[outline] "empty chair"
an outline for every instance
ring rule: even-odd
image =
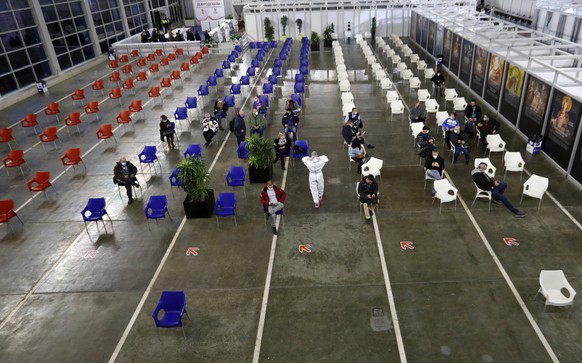
[[[147,55],[147,61],[155,61],[156,59],[156,57],[155,59],[156,55],[151,53]]]
[[[473,183],[476,189],[476,194],[472,203],[471,206],[473,206],[475,202],[478,198],[485,198],[489,200],[489,212],[491,208],[492,195],[492,191],[488,190],[480,189],[475,182]]]
[[[4,143],[8,144],[10,150],[12,150],[12,148],[10,144],[10,142],[14,142],[17,146],[18,145],[16,141],[12,135],[12,128],[0,128],[0,143]]]
[[[86,167],[83,161],[81,156],[81,152],[80,148],[71,148],[66,151],[66,152],[60,159],[65,169],[65,171],[67,166],[72,166],[75,171],[75,166],[77,166],[80,162],[84,167],[86,171]]]
[[[403,117],[404,111],[404,105],[401,100],[398,100],[390,102],[391,116],[395,115],[396,114],[400,114],[402,118]]]
[[[126,74],[127,76],[131,76],[133,72],[132,65],[130,64],[125,64],[122,69],[122,73]]]
[[[184,338],[186,338],[181,319],[185,313],[189,320],[189,318],[186,308],[186,299],[183,291],[163,291],[156,307],[152,315],[157,329],[158,328],[170,328],[181,327]],[[160,319],[159,315],[162,310],[164,314]]]
[[[276,75],[272,74],[269,76],[268,77],[268,82],[273,85],[276,85],[278,82],[278,77]]]
[[[464,97],[457,97],[453,99],[453,104],[455,112],[456,111],[464,111],[467,106],[467,102],[466,102]]]
[[[250,77],[250,76],[254,76],[256,75],[256,71],[255,67],[251,67],[247,69],[246,74],[246,75]]]
[[[120,73],[116,71],[114,73],[113,71],[109,77],[109,81],[117,83],[121,81]]]
[[[453,88],[446,88],[444,92],[446,102],[450,101],[453,102],[455,98],[459,97],[458,96],[457,91]]]
[[[139,58],[137,62],[136,61],[136,66],[139,67],[145,67],[147,63],[146,62],[146,58]]]
[[[80,116],[80,112],[71,112],[68,117],[67,116],[64,120],[66,126],[76,126],[79,134],[80,132],[79,124],[81,124]],[[70,135],[69,127],[67,127],[67,130]]]
[[[431,98],[430,91],[429,93],[428,89],[419,89],[417,93],[418,93],[418,97],[419,101],[423,102]]]
[[[110,68],[117,68],[119,67],[119,63],[118,60],[114,59],[112,60],[110,60],[108,66]]]
[[[427,99],[425,102],[425,107],[426,111],[428,114],[432,113],[436,113],[435,114],[439,111],[440,107],[439,103],[434,99]],[[448,114],[447,117],[448,119]]]
[[[420,59],[418,55],[416,54],[411,54],[410,57],[410,62],[413,64],[417,63]]]
[[[217,86],[217,77],[213,75],[214,76],[209,76],[206,82],[207,85],[210,86]]]
[[[160,72],[158,64],[154,64],[156,63],[152,64],[151,64],[149,69],[150,73],[155,75],[156,74],[160,74]]]
[[[157,221],[158,219],[165,218],[166,213],[171,221],[172,219],[167,208],[168,204],[167,197],[164,195],[159,195],[157,196],[150,196],[147,204],[144,210],[146,217],[147,222],[148,220],[148,229],[149,227],[149,220],[153,219]]]
[[[191,65],[196,65],[198,68],[199,61],[197,56],[195,55],[191,57],[189,62],[190,62]]]
[[[85,100],[84,90],[82,89],[78,89],[72,94],[71,98],[74,100],[81,101],[82,106],[84,106],[84,98]]]
[[[189,144],[185,152],[184,153],[184,158],[187,159],[194,157],[194,158],[201,157],[202,152],[202,148],[200,144]]]
[[[244,141],[240,143],[237,149],[237,154],[238,158],[243,159],[249,158],[248,157],[250,152],[248,148],[246,146],[246,141]]]
[[[375,158],[376,157],[371,157],[367,162],[362,165],[362,176],[370,175],[371,174],[378,178],[378,175],[381,179],[381,169],[383,166],[383,160]]]
[[[344,81],[340,81],[339,84],[340,92],[350,92],[351,90],[351,85],[349,81],[347,80],[342,80]]]
[[[224,101],[227,105],[227,106],[231,108],[235,107],[235,96],[233,95],[227,95],[225,96],[224,97]]]
[[[104,140],[106,141],[112,137],[117,144],[117,142],[113,132],[113,125],[111,124],[105,124],[100,126],[100,127],[96,133],[98,140]]]
[[[146,176],[143,171],[143,164],[147,164],[151,168],[152,164],[154,167],[154,172],[157,173],[155,165],[156,160],[160,168],[160,173],[162,172],[162,168],[157,155],[157,146],[145,146],[141,153],[138,156],[140,163],[140,168],[142,172],[142,175]]]
[[[233,95],[241,95],[241,84],[232,84],[230,88],[230,94]]]
[[[343,71],[339,71],[337,75],[337,78],[339,82],[344,81],[348,81],[349,79],[347,72]]]
[[[207,47],[203,47],[201,50],[202,54],[206,55],[209,54],[209,48]]]
[[[349,103],[353,103],[354,99],[353,94],[350,92],[344,92],[342,93],[341,94],[341,99],[343,104]]]
[[[39,124],[37,118],[37,114],[27,114],[24,119],[20,121],[21,126],[24,128],[32,128],[34,131],[37,136],[38,132],[36,127],[40,125]]]
[[[58,122],[59,118],[59,112],[60,114],[59,103],[57,102],[52,102],[50,103],[49,103],[44,111],[46,120],[47,120],[48,123],[48,116],[55,115],[57,119]]]
[[[180,80],[181,85],[182,83],[181,74],[179,70],[173,70],[170,75],[170,79],[175,81],[176,80]]]
[[[15,231],[10,223],[10,220],[14,217],[16,217],[20,222],[23,226],[23,223],[14,210],[14,201],[12,200],[0,200],[0,224],[4,223],[8,223],[8,224],[11,229],[13,233]]]
[[[198,90],[198,95],[202,100],[202,97],[207,96],[209,96],[209,86],[207,85],[201,85]]]
[[[487,146],[486,147],[489,152],[490,157],[492,152],[505,152],[506,148],[506,142],[504,142],[499,134],[489,134],[486,138],[487,142]]]
[[[21,150],[11,150],[6,157],[2,159],[2,162],[5,168],[8,175],[9,175],[9,168],[18,167],[20,170],[23,176],[24,176],[24,171],[23,173],[22,165],[26,163],[26,162],[23,157],[25,151]]]
[[[129,58],[128,55],[121,55],[119,60],[121,61],[119,62],[125,63],[129,62]]]
[[[143,71],[137,73],[135,80],[141,82],[142,82],[147,85],[148,84],[149,84],[147,77],[147,73]]]
[[[382,91],[386,90],[391,89],[393,85],[392,81],[388,78],[383,78],[381,79],[380,80],[380,87]]]
[[[298,94],[302,94],[305,93],[305,83],[303,82],[295,82],[294,87],[294,93]],[[349,85],[349,83],[347,80],[346,83],[347,81]]]
[[[402,79],[402,80],[407,81],[409,81],[414,75],[412,71],[408,69],[404,69],[400,71]]]
[[[520,205],[522,202],[524,194],[530,197],[539,199],[538,212],[541,206],[542,199],[549,186],[549,178],[539,176],[533,173],[524,184],[523,187],[522,195],[520,199]]]
[[[295,82],[305,82],[305,76],[301,74],[296,74],[295,77]]]
[[[163,105],[163,97],[161,97],[161,90],[159,86],[152,86],[148,92],[148,97],[155,99],[160,99],[160,100]]]
[[[427,65],[425,61],[423,60],[418,60],[417,63],[417,71],[425,70],[426,72],[427,68]],[[425,71],[425,75],[426,77],[426,73]],[[432,78],[432,77],[433,76],[429,77]],[[431,70],[432,72],[432,69]]]
[[[99,112],[99,102],[95,101],[92,101],[88,103],[88,104],[85,108],[85,113],[88,114],[94,114],[95,116],[95,120],[98,120],[99,118],[98,114]]]
[[[250,77],[245,75],[240,77],[240,85],[243,86],[250,86]]]
[[[180,67],[180,71],[184,72],[188,72],[191,77],[191,71],[189,63],[185,62],[183,62]]]
[[[443,212],[442,211],[442,204],[445,203],[455,201],[455,211],[456,209],[458,190],[454,187],[453,187],[447,179],[442,179],[440,180],[435,180],[433,185],[435,192],[433,199],[433,204],[435,199],[440,199],[440,206],[439,213]]]
[[[106,204],[105,198],[90,198],[87,203],[85,207],[81,212],[82,217],[84,222],[87,233],[89,233],[87,226],[87,222],[96,222],[98,229],[98,221],[101,220],[104,228],[107,233],[107,231],[103,216],[104,218],[105,214],[109,219],[113,229],[112,221],[105,208]]]
[[[185,102],[185,106],[189,112],[192,110],[197,110],[198,112],[197,98],[195,97],[187,97],[186,101]]]
[[[273,84],[268,83],[264,83],[262,87],[263,94],[267,95],[269,94],[273,94],[274,89]]]
[[[178,167],[176,167],[172,172],[170,176],[169,175],[169,179],[171,187],[172,194],[173,196],[173,187],[176,187],[181,188],[183,184],[181,180],[178,177],[181,169]]]
[[[214,206],[217,224],[219,226],[219,217],[233,216],[235,224],[237,226],[236,215],[236,197],[235,193],[231,192],[221,192],[218,196]]]
[[[130,57],[134,58],[139,57],[139,50],[135,49],[130,51]]]
[[[121,106],[121,102],[122,94],[121,89],[116,87],[111,90],[109,94],[109,99],[114,100],[112,99],[117,99],[119,103],[120,107]]]
[[[116,118],[116,122],[121,125],[126,125],[131,123],[131,112],[128,110],[123,110],[121,111],[120,111]]]
[[[170,66],[170,62],[169,58],[165,57],[161,59],[159,64],[164,67],[168,67]]]
[[[104,93],[104,81],[100,79],[94,82],[91,87],[93,91],[95,91],[100,90],[103,95]]]
[[[242,166],[231,166],[226,176],[226,181],[228,186],[233,187],[242,187],[243,191],[246,197],[245,182],[245,168]]]
[[[60,141],[57,134],[57,128],[55,127],[47,127],[39,136],[40,140],[43,144],[43,149],[44,147],[44,143],[49,142],[53,142],[56,150],[57,146],[56,143],[57,141],[61,142]]]
[[[505,172],[504,177],[505,179],[508,171],[516,172],[520,172],[520,183],[522,178],[525,162],[522,157],[520,152],[511,152],[507,151],[504,156],[505,168]]]
[[[156,56],[163,56],[163,49],[158,48],[158,49],[155,50],[153,54]]]
[[[189,117],[188,108],[184,107],[177,107],[175,111],[174,116],[176,122],[183,121],[187,121],[185,122],[189,123]]]
[[[546,299],[544,309],[544,313],[548,305],[553,306],[565,306],[572,305],[575,297],[577,293],[568,282],[562,270],[541,270],[539,278],[540,288],[534,298],[535,299],[540,292]],[[568,291],[566,295],[564,290]]]
[[[409,80],[409,86],[411,91],[415,89],[420,88],[421,84],[421,82],[419,78],[417,77],[411,77]]]
[[[171,78],[165,77],[161,80],[160,84],[161,88],[172,89],[171,87],[172,83]]]
[[[38,192],[42,191],[46,198],[46,190],[51,186],[57,195],[56,190],[50,181],[50,172],[46,171],[37,171],[34,177],[26,183],[27,186],[31,194],[34,192]]]
[[[141,100],[133,100],[131,104],[129,105],[128,110],[135,113],[140,112],[142,112],[145,120],[145,112],[143,109]]]
[[[400,98],[397,91],[393,90],[390,90],[386,92],[386,97],[387,101],[389,104],[394,101],[398,101]]]
[[[175,61],[177,58],[175,53],[169,53],[167,58],[168,58],[169,61]]]
[[[435,71],[431,68],[426,68],[424,71],[424,79],[430,81],[435,74]],[[419,66],[417,63],[417,67]]]

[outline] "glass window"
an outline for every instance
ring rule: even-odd
[[[15,73],[16,78],[20,87],[23,87],[30,84],[34,83],[36,79],[36,77],[31,66],[27,68],[23,69],[16,72]]]
[[[68,54],[64,54],[64,55],[58,57],[57,59],[61,69],[66,69],[71,67],[72,65]]]
[[[60,19],[66,19],[72,17],[69,7],[70,6],[66,3],[64,4],[62,4],[56,5],[56,9]]]
[[[8,51],[24,47],[22,41],[18,32],[12,32],[10,33],[6,33],[1,36],[3,45],[5,50]]]
[[[54,6],[45,6],[47,7],[42,7],[42,12],[46,23],[47,22],[57,21],[58,19],[57,14],[55,10]]]
[[[105,30],[104,27],[98,27],[97,29],[96,27],[97,36],[98,34],[98,39],[101,40],[106,38],[105,34]]]
[[[85,58],[84,59],[83,50],[82,52],[81,48],[70,53],[73,65],[76,65],[81,63],[84,62]]]
[[[35,46],[27,49],[28,51],[29,56],[32,63],[36,63],[47,59],[46,55],[42,46]]]
[[[29,6],[26,0],[10,0],[11,6],[12,4],[12,9],[16,9],[29,8]]]
[[[113,24],[108,24],[107,26],[106,24],[105,30],[106,28],[106,33],[108,37],[113,35],[115,34]]]
[[[90,35],[88,31],[85,31],[78,34],[80,39],[81,45],[91,44],[91,40]]]
[[[18,87],[17,86],[12,74],[8,74],[8,75],[1,77],[0,78],[0,94],[5,94],[10,92],[16,89]]]
[[[20,28],[33,26],[35,25],[35,21],[32,14],[31,10],[26,10],[16,11],[15,10],[14,15]]]
[[[40,37],[37,28],[30,28],[21,32],[22,36],[23,40],[24,38],[25,45],[29,46],[35,44],[41,43]]]
[[[113,22],[112,21],[112,19],[111,14],[109,10],[108,10],[101,12],[101,16],[103,20],[104,25],[105,24]]]
[[[72,20],[66,20],[63,22],[61,22],[61,26],[63,31],[65,35],[71,34],[76,32],[76,30],[74,24]]]
[[[120,20],[121,18],[121,16],[118,8],[112,8],[111,10],[113,19],[116,20]]]
[[[5,74],[3,73],[11,72],[11,70],[9,66],[8,60],[6,56],[7,55],[0,55],[0,74]]]
[[[79,47],[80,45],[79,40],[77,34],[73,34],[65,37],[65,41],[67,45],[69,50],[75,49]]]
[[[49,63],[48,62],[44,62],[33,66],[37,79],[41,79],[49,76],[52,74]]]
[[[48,31],[50,35],[53,39],[63,35],[62,31],[58,23],[50,23],[52,24],[47,24]]]
[[[122,22],[119,21],[115,23],[115,28],[118,33],[124,32],[123,31],[123,26]]]
[[[85,59],[90,59],[95,57],[95,54],[92,46],[90,44],[89,46],[85,46],[83,49],[83,51],[85,55]]]
[[[53,4],[53,0],[41,0],[39,1],[40,5],[42,5]]]
[[[99,9],[98,5],[97,0],[89,0],[90,11],[93,12],[98,11]]]
[[[86,23],[84,17],[79,17],[74,19],[76,27],[78,31],[82,31],[87,29]]]
[[[57,55],[67,52],[67,49],[63,38],[59,38],[61,39],[55,39],[52,41],[54,49]]]
[[[85,15],[84,14],[83,9],[80,3],[71,3],[70,6],[73,16]]]
[[[19,51],[8,53],[8,57],[12,66],[13,70],[24,67],[25,66],[30,64],[30,63],[27,56],[27,52],[24,50],[19,50]]]
[[[107,53],[109,46],[107,41],[103,41],[101,42],[100,43],[100,49],[102,54]]]
[[[0,11],[9,10],[10,10],[10,6],[9,6],[8,2],[4,1],[0,1]]]
[[[11,31],[15,30],[16,28],[16,23],[13,16],[12,12],[7,12],[5,13],[0,13],[0,33]]]

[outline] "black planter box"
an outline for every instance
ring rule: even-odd
[[[332,46],[332,42],[334,41],[330,40],[324,40],[323,45],[324,43],[324,48],[331,48]]]
[[[249,179],[250,183],[265,183],[270,180],[272,179],[273,173],[273,169],[272,164],[270,167],[263,169],[257,169],[249,167],[248,169],[249,175]]]
[[[310,46],[312,52],[315,52],[320,50],[319,48],[319,44],[313,44],[313,42]]]
[[[185,214],[187,219],[204,218],[211,218],[213,214],[214,207],[215,201],[215,197],[212,189],[205,201],[191,201],[186,198],[183,203]]]

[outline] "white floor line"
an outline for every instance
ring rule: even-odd
[[[490,244],[463,198],[459,195],[458,197],[459,201],[465,210],[474,227],[478,233],[482,241],[502,275],[511,291],[542,344],[553,362],[557,363],[559,360],[529,310],[522,299],[501,262],[492,248]],[[452,183],[452,181],[449,174],[445,171],[446,178]]]
[[[259,361],[263,334],[270,290],[271,281],[278,235],[273,235],[266,278],[262,301],[260,314],[253,356],[253,363],[258,363]],[[285,190],[289,166],[289,157],[286,161],[286,166],[282,181],[281,188]],[[277,230],[279,230],[279,225],[281,216],[277,216],[276,225]]]
[[[155,273],[143,294],[141,299],[125,329],[123,334],[109,360],[109,363],[114,363],[119,355],[145,303],[165,264],[167,259],[172,251],[175,244],[186,222],[186,217],[184,216],[179,227],[174,236],[171,243],[168,247]],[[229,131],[223,141],[221,146],[208,170],[208,174],[211,173],[226,144],[231,131]],[[251,88],[248,95],[243,104],[243,107],[251,96]],[[258,82],[259,78],[262,71],[255,79],[254,87]],[[265,67],[272,52],[269,53],[269,57],[265,62]],[[277,226],[278,228],[279,217],[277,220]]]
[[[389,276],[384,252],[376,216],[376,212],[372,217],[374,228],[378,251],[385,283],[385,286],[389,304],[396,340],[401,363],[406,363],[407,361],[403,340],[395,305],[394,297]]]

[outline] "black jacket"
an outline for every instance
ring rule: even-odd
[[[440,77],[438,74],[435,74],[431,79],[432,82],[438,85],[439,83],[440,85],[444,84],[445,80],[443,75],[441,73]]]
[[[219,105],[220,100],[216,100],[214,106],[214,114],[216,115],[217,112],[221,110],[225,112],[225,113],[228,111],[229,107],[227,103],[223,101],[222,106],[221,108]]]
[[[375,180],[371,184],[366,183],[366,178],[364,177],[360,182],[358,186],[358,193],[360,197],[360,201],[365,203],[368,199],[367,195],[372,194],[376,195],[374,199],[378,198],[377,197],[378,185]]]
[[[117,184],[117,180],[123,180],[125,179],[123,174],[121,162],[117,162],[114,168],[114,183]],[[137,173],[137,168],[131,162],[127,161],[127,165],[130,178],[134,177]]]
[[[299,118],[295,115],[292,112],[290,115],[286,113],[285,113],[282,118],[282,124],[283,128],[286,128],[288,126],[293,126],[297,127],[299,123]]]
[[[487,134],[491,134],[495,131],[497,133],[500,128],[500,123],[496,120],[495,119],[490,117],[488,121],[486,123],[483,119],[478,122],[483,125],[478,127],[479,130],[486,133]]]
[[[470,136],[465,132],[461,132],[458,134],[454,132],[453,131],[450,135],[450,142],[456,147],[462,145],[458,142],[461,140],[464,141],[464,146],[469,147]]]
[[[292,142],[290,138],[289,137],[285,137],[286,142],[282,145],[279,144],[279,138],[275,138],[273,144],[276,153],[280,153],[287,154],[290,150],[290,149]]]
[[[246,135],[246,124],[244,118],[237,114],[234,119],[234,132],[235,136],[240,137],[245,137]]]
[[[490,178],[485,172],[482,172],[478,171],[480,172],[475,172],[473,175],[473,180],[479,189],[491,191],[495,187],[495,183],[494,179]]]
[[[469,104],[465,109],[464,114],[467,119],[469,119],[473,112],[473,106],[472,106]],[[477,104],[475,107],[475,111],[476,117],[474,117],[478,120],[481,119],[482,115],[482,113],[481,109]]]
[[[347,144],[351,144],[355,135],[353,128],[350,125],[346,124],[342,127],[342,136]]]
[[[429,155],[425,160],[425,162],[424,166],[427,170],[431,169],[438,170],[442,173],[442,172],[445,168],[445,162],[443,158],[439,155],[435,160],[432,156],[433,155]],[[439,166],[438,167],[431,165],[435,162],[439,164]]]

